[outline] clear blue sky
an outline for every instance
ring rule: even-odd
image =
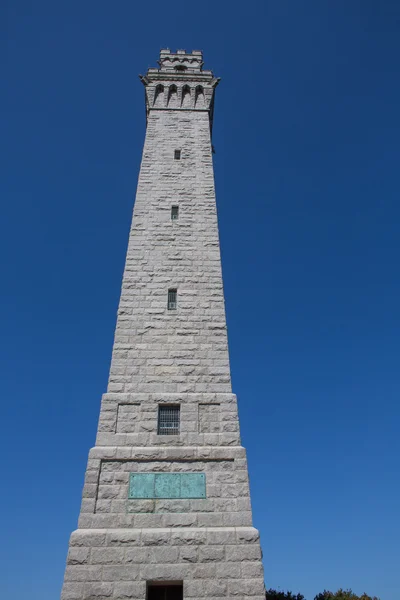
[[[156,63],[160,47],[204,50],[206,66],[223,78],[217,92],[214,135],[216,180],[233,383],[239,398],[243,442],[248,450],[255,524],[261,531],[267,585],[301,592],[310,600],[325,588],[351,587],[390,600],[399,600],[399,510],[400,282],[399,273],[400,3],[396,0],[369,1],[271,0],[179,2],[11,0],[1,19],[1,42],[7,68],[2,70],[1,218],[1,446],[2,458],[0,596],[8,600],[55,600],[62,583],[69,534],[76,526],[87,454],[94,441],[101,394],[105,391],[123,266],[145,128],[144,93],[137,75]]]

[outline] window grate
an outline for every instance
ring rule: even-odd
[[[159,406],[158,419],[158,435],[179,435],[180,429],[180,405],[173,406],[169,405],[170,406]]]
[[[168,292],[168,310],[175,310],[177,307],[177,289],[169,289]]]
[[[174,151],[174,159],[176,160],[180,160],[181,158],[181,150],[178,149]]]
[[[179,212],[179,206],[172,206],[171,209],[171,220],[178,220]]]

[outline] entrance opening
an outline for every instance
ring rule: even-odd
[[[169,583],[165,582],[155,582],[147,584],[147,595],[146,600],[183,600],[183,582],[173,582]]]

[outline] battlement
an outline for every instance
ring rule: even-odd
[[[159,68],[148,68],[147,76],[160,75],[169,77],[180,76],[196,76],[196,75],[212,77],[213,76],[212,71],[208,70],[203,71],[203,53],[199,50],[193,50],[190,54],[184,50],[178,50],[172,53],[170,49],[161,49],[160,53],[160,57],[158,61]]]
[[[166,72],[184,73],[185,72],[194,73],[202,71],[203,61],[203,55],[201,51],[195,50],[188,54],[185,50],[177,50],[175,54],[168,49],[162,49],[160,52],[160,58],[158,62],[161,71]]]

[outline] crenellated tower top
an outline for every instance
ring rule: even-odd
[[[184,50],[179,50],[175,53],[173,53],[168,49],[164,49],[160,51],[160,58],[158,62],[160,66],[160,70],[164,72],[183,73],[198,73],[202,71],[203,59],[202,51],[194,50],[189,54]],[[211,73],[211,71],[207,71],[206,73]]]
[[[211,127],[212,123],[214,97],[214,91],[220,79],[215,77],[212,71],[203,69],[203,53],[197,49],[188,54],[185,50],[178,50],[174,53],[167,49],[161,49],[158,63],[160,68],[149,68],[145,76],[139,76],[145,87],[146,95],[146,111],[147,117],[150,110],[200,110],[209,112]]]

